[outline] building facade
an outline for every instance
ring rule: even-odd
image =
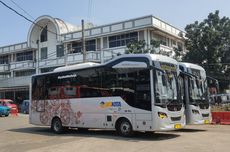
[[[82,47],[82,35],[81,26],[72,25],[63,21],[60,19],[49,16],[42,16],[36,19],[35,24],[32,24],[28,32],[27,42],[24,42],[0,47],[0,98],[9,98],[19,102],[24,99],[29,99],[29,87],[31,75],[51,71],[56,68],[62,66],[75,64],[83,62]],[[146,44],[146,48],[150,47],[150,41],[153,39],[161,42],[160,47],[156,49],[163,51],[172,51],[174,47],[179,47],[183,50],[185,50],[184,44],[185,36],[184,38],[185,33],[177,28],[151,15],[142,17],[123,21],[95,27],[89,24],[85,28],[85,36],[86,58],[87,61],[103,63],[120,54],[124,54],[127,48],[126,45],[133,40],[145,40]]]

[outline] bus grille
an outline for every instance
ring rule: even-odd
[[[209,104],[201,104],[199,105],[200,109],[208,109],[209,108]]]
[[[180,115],[179,117],[171,117],[171,120],[174,121],[180,121],[181,119]]]
[[[209,114],[202,114],[202,117],[209,117]]]
[[[182,107],[182,104],[178,105],[167,105],[168,110],[171,111],[180,111]]]

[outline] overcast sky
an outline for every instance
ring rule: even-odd
[[[118,21],[149,15],[151,14],[183,30],[187,24],[193,23],[195,20],[201,21],[206,18],[209,13],[219,9],[220,15],[230,17],[230,10],[229,8],[230,4],[230,0],[1,0],[21,13],[29,18],[29,19],[34,20],[38,17],[42,15],[49,15],[53,17],[58,18],[73,24],[80,25],[81,19],[89,20],[96,25],[101,25]],[[27,41],[27,34],[31,25],[31,23],[27,21],[10,10],[3,6],[0,2],[0,47],[3,46]],[[29,13],[32,17],[29,16],[23,12],[20,8],[16,6],[13,2],[14,2]]]

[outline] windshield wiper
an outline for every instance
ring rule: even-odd
[[[179,102],[179,100],[168,99],[168,101],[166,105],[172,104],[174,101],[176,105],[182,104]]]
[[[208,102],[207,100],[203,100],[199,99],[201,100],[192,100],[191,104],[197,105],[205,103],[209,103]]]

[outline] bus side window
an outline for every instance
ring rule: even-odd
[[[80,87],[80,98],[84,98],[86,96],[85,93],[86,93],[85,88]]]
[[[64,94],[65,98],[69,98],[73,97],[76,98],[77,96],[77,88],[72,86],[68,86],[64,88]]]

